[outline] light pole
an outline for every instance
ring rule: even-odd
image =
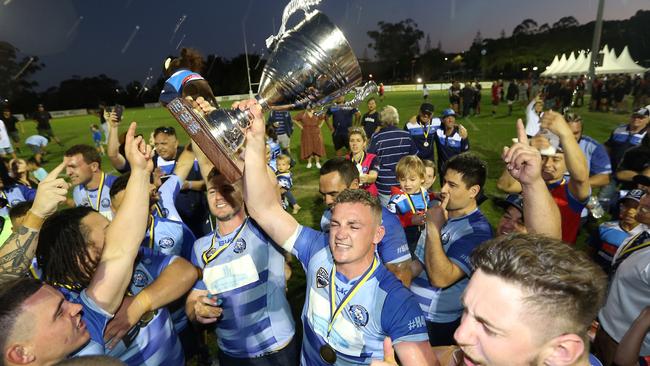
[[[595,63],[597,58],[599,54],[600,46],[600,41],[602,30],[602,22],[604,6],[604,0],[599,0],[598,8],[597,12],[597,16],[592,44],[590,58],[589,66],[588,77],[586,88],[588,94],[591,94],[592,88],[592,82],[595,76]]]
[[[245,55],[247,74],[249,89],[249,96],[252,100],[253,96],[252,87],[251,83],[250,68],[248,54],[247,44],[247,40],[245,26],[245,20],[246,19],[242,20],[242,28],[244,41]]]

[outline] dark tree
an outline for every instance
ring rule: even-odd
[[[537,22],[532,19],[525,19],[523,22],[514,28],[512,36],[515,37],[522,35],[531,35],[536,33],[537,31],[538,26]]]
[[[33,90],[38,84],[34,81],[28,80],[32,75],[44,67],[37,57],[25,57],[19,60],[18,55],[19,50],[9,43],[0,41],[0,98],[7,99],[14,105],[14,109],[17,109],[14,103],[16,99],[21,96],[34,94]]]
[[[411,19],[407,19],[396,23],[378,22],[379,31],[374,30],[367,32],[368,36],[373,40],[372,47],[374,49],[379,60],[393,63],[402,60],[410,60],[420,53],[419,42],[424,36],[424,33],[417,28],[417,24]]]
[[[580,25],[578,21],[572,16],[565,16],[567,17],[563,17],[553,24],[552,27],[554,29],[561,29],[566,28],[575,27]]]

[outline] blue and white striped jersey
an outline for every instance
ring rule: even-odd
[[[73,303],[80,304],[83,306],[82,318],[90,335],[90,339],[88,343],[84,345],[81,349],[75,352],[71,357],[87,356],[94,355],[103,355],[105,352],[104,331],[108,322],[113,316],[102,309],[90,298],[87,295],[85,289],[74,298],[70,298],[63,293],[67,300]]]
[[[157,365],[184,365],[184,356],[182,346],[173,326],[169,310],[165,307],[146,313],[142,318],[122,339],[117,346],[106,353],[110,356],[118,358],[129,366],[142,365],[152,366]],[[129,294],[134,296],[151,284],[176,257],[156,254],[147,248],[140,248],[129,287]]]
[[[609,156],[603,145],[589,136],[583,135],[582,136],[579,142],[579,146],[583,152],[589,165],[589,176],[599,174],[612,174],[612,167]]]
[[[386,208],[382,206],[382,226],[384,226],[385,232],[384,236],[377,246],[376,251],[383,264],[397,264],[411,259],[406,236],[398,217]],[[329,234],[332,211],[328,207],[324,212],[321,218],[320,223],[321,231]]]
[[[1,196],[7,200],[7,205],[1,208],[0,209],[0,216],[9,217],[9,210],[12,206],[21,202],[28,201],[33,201],[35,197],[36,190],[21,184],[17,184],[8,187],[4,187],[0,192],[0,196]]]
[[[459,132],[459,128],[455,127],[451,135],[447,136],[444,128],[436,129],[436,147],[438,159],[438,171],[442,172],[446,162],[454,156],[466,151],[469,150],[469,139],[462,139]]]
[[[113,182],[118,178],[112,175],[103,173],[104,177],[102,186],[94,190],[87,190],[84,185],[78,185],[73,188],[73,198],[77,207],[82,206],[89,207],[97,211],[108,219],[112,221],[112,212],[110,194],[109,192]],[[101,195],[99,199],[97,195]]]
[[[232,233],[223,237],[217,237],[212,247],[213,233],[198,239],[195,243],[192,255],[192,263],[203,270],[203,278],[195,283],[194,290],[207,290],[222,300],[223,314],[215,325],[215,330],[219,349],[231,357],[252,358],[282,349],[291,341],[296,331],[285,291],[284,257],[279,248],[259,227],[253,219],[247,219],[243,225]],[[225,245],[229,245],[217,256],[210,260],[216,251]]]
[[[361,285],[346,307],[335,320],[331,331],[328,337],[328,326],[330,318],[330,277],[334,262],[328,244],[328,234],[301,226],[292,251],[302,263],[306,274],[307,293],[302,315],[304,330],[301,357],[301,366],[326,365],[319,353],[321,347],[327,343],[335,350],[337,357],[336,365],[367,365],[374,359],[383,359],[383,341],[385,337],[391,337],[394,344],[407,341],[411,342],[428,341],[428,336],[425,319],[412,294],[380,263],[375,271],[366,282]],[[360,278],[348,279],[336,272],[336,301],[338,305]]]
[[[470,256],[473,250],[483,242],[493,237],[492,229],[484,215],[477,209],[470,214],[457,218],[449,219],[441,231],[441,239],[444,251],[449,259],[468,275],[449,287],[442,289],[432,286],[429,282],[426,271],[422,271],[419,276],[413,279],[410,289],[416,297],[422,310],[425,314],[427,321],[438,323],[448,323],[457,319],[462,315],[463,307],[461,301],[462,294],[469,281],[472,271]],[[419,260],[424,264],[425,243],[424,234],[419,239],[415,254]]]
[[[147,228],[144,238],[142,242],[142,246],[152,249],[154,253],[166,255],[179,255],[189,260],[191,257],[191,250],[196,239],[194,235],[188,227],[183,222],[171,220],[163,217],[153,216],[153,229],[154,233],[152,238],[151,233],[151,229]]]

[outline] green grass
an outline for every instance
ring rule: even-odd
[[[496,181],[504,168],[500,156],[503,147],[510,145],[512,137],[516,137],[515,124],[517,118],[524,118],[524,104],[516,104],[512,117],[507,115],[507,107],[504,102],[498,107],[496,116],[492,117],[489,97],[485,92],[482,99],[482,115],[465,119],[459,118],[458,122],[464,125],[469,132],[470,150],[478,155],[488,163],[488,180],[485,188],[487,196],[504,195],[496,189]],[[302,209],[295,217],[301,224],[317,228],[324,206],[318,191],[318,172],[316,168],[306,169],[305,162],[299,161],[294,168],[294,194]],[[138,131],[147,136],[158,126],[175,126],[181,143],[186,143],[189,138],[165,108],[151,109],[139,109],[129,109],[124,112],[124,121],[120,131],[124,131],[130,121],[138,121]],[[68,147],[79,143],[92,144],[92,140],[89,125],[99,122],[96,116],[81,116],[55,119],[52,122],[53,130]],[[621,115],[589,112],[584,108],[574,110],[582,115],[584,123],[584,133],[602,142],[606,140],[610,133],[617,125],[628,121],[628,115]],[[378,101],[378,109],[389,104],[399,109],[401,125],[418,112],[422,97],[420,92],[388,92],[383,102]],[[293,277],[289,283],[287,295],[292,306],[295,319],[299,320],[305,294],[305,276],[298,262],[293,260]],[[61,161],[65,148],[50,143],[48,161],[45,167],[48,171]],[[449,106],[446,92],[432,91],[429,96],[429,101],[435,105],[437,114]],[[481,209],[494,226],[501,213],[491,200],[481,204]],[[330,133],[324,125],[323,134],[328,157],[335,156]],[[292,135],[292,154],[296,159],[299,154],[300,130]],[[36,133],[35,124],[30,122],[24,122],[25,130],[23,138]],[[105,156],[103,165],[106,172],[113,170]],[[365,113],[365,105],[361,105],[360,110]],[[22,157],[27,157],[23,149]]]

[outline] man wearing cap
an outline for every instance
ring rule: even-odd
[[[434,107],[431,103],[422,103],[418,114],[412,117],[406,124],[404,128],[410,135],[418,150],[417,155],[420,159],[434,161],[434,151],[433,149],[435,132],[441,127],[441,122],[439,118],[432,118]]]
[[[442,126],[435,131],[435,137],[438,160],[438,171],[443,173],[445,163],[452,157],[468,150],[469,150],[469,143],[467,130],[461,125],[457,125],[455,121],[456,113],[453,109],[445,109],[442,114]]]
[[[629,238],[632,232],[639,224],[636,218],[637,210],[640,200],[644,193],[641,189],[635,189],[630,191],[622,198],[618,201],[619,209],[619,220],[610,221],[600,224],[598,230],[598,237],[591,239],[590,243],[597,252],[594,256],[594,261],[600,265],[606,272],[610,272],[613,257],[623,241]]]
[[[611,272],[612,280],[605,305],[599,313],[598,317],[600,324],[594,343],[600,359],[606,366],[611,364],[624,335],[639,315],[648,305],[648,293],[650,293],[650,231],[648,227],[650,223],[650,196],[647,192],[650,187],[650,179],[646,176],[640,176],[634,180],[643,187],[644,193],[639,202],[635,218],[640,224],[630,232],[630,236],[621,244],[613,258]],[[642,357],[650,356],[650,333],[646,333],[638,355]]]

